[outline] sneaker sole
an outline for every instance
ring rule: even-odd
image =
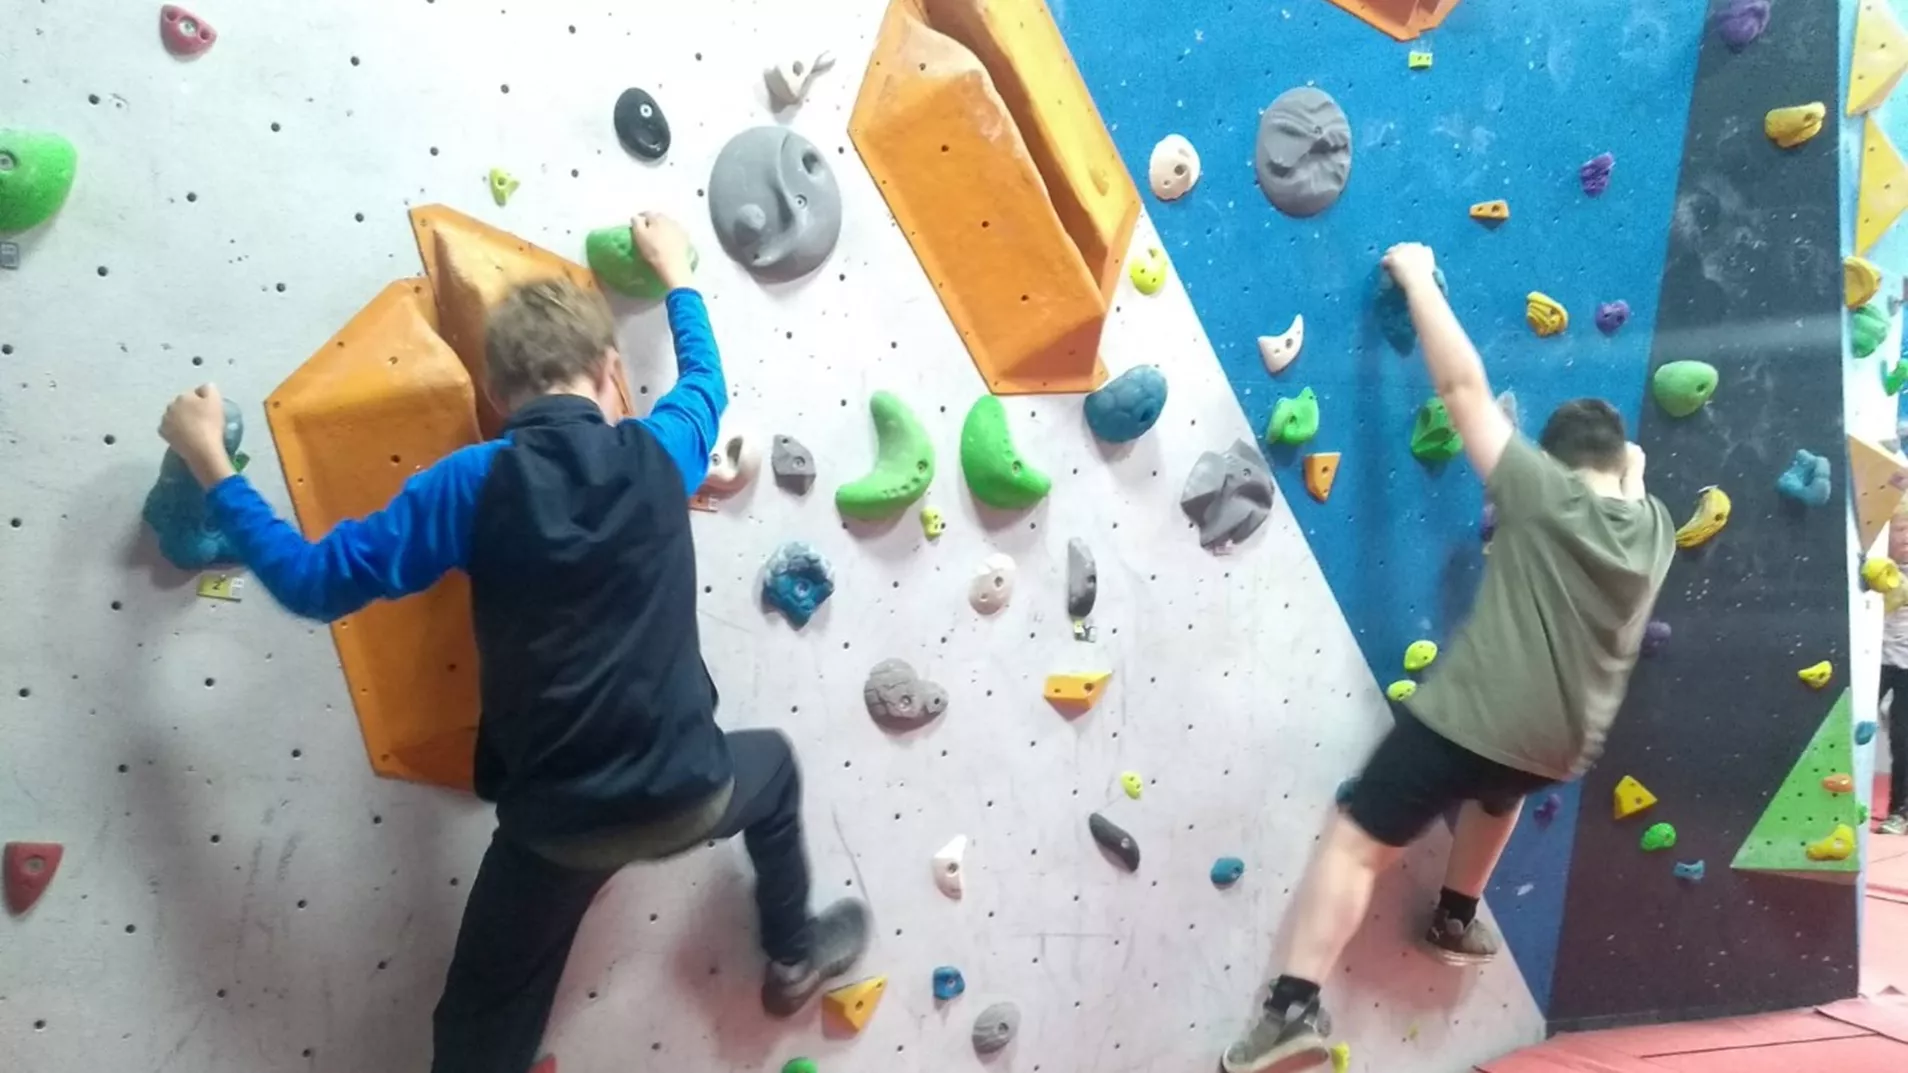
[[[1329,1047],[1321,1042],[1274,1052],[1255,1062],[1236,1066],[1227,1064],[1222,1056],[1219,1066],[1221,1073],[1298,1073],[1321,1066],[1330,1067],[1331,1056]]]
[[[1472,954],[1457,952],[1426,944],[1424,948],[1429,955],[1435,959],[1454,966],[1473,966],[1487,964],[1496,959],[1497,954]]]

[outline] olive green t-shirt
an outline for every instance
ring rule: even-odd
[[[1589,490],[1576,475],[1521,436],[1513,436],[1486,485],[1498,522],[1470,618],[1406,706],[1425,725],[1468,751],[1513,768],[1555,779],[1579,776],[1599,757],[1637,659],[1648,618],[1673,555],[1675,527],[1662,503],[1654,497],[1633,501],[1603,497]]]

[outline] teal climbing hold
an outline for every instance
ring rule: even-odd
[[[1667,363],[1659,368],[1652,377],[1652,394],[1661,408],[1672,417],[1687,417],[1703,407],[1713,395],[1718,386],[1719,374],[1713,365],[1700,361],[1686,360]]]
[[[1307,387],[1296,397],[1280,398],[1276,404],[1267,426],[1265,438],[1269,444],[1299,445],[1311,440],[1318,432],[1320,418],[1317,398],[1313,389]]]
[[[1411,452],[1418,460],[1428,463],[1446,462],[1457,456],[1463,449],[1462,439],[1451,422],[1447,408],[1441,399],[1433,397],[1421,406],[1415,419],[1411,439]]]
[[[1822,506],[1828,502],[1832,495],[1831,464],[1827,459],[1806,450],[1797,450],[1790,466],[1777,480],[1777,489],[1780,494],[1809,506]]]
[[[163,456],[159,476],[144,502],[142,518],[155,532],[159,551],[170,563],[182,570],[201,570],[216,564],[240,562],[239,550],[217,525],[207,504],[207,493],[179,455],[169,448]],[[244,429],[242,412],[230,398],[224,400],[224,447],[235,469],[242,470],[247,457],[239,449]]]
[[[631,227],[627,224],[592,230],[585,239],[586,260],[592,271],[605,286],[628,297],[654,300],[665,296],[667,288],[652,266],[634,249]],[[692,270],[700,262],[696,250],[690,248],[690,263]]]
[[[1218,858],[1212,866],[1210,872],[1210,880],[1216,886],[1222,888],[1233,886],[1242,876],[1245,866],[1241,858],[1229,856]]]
[[[55,133],[18,130],[0,130],[0,235],[20,232],[40,225],[57,213],[64,203],[74,182],[77,159],[76,148],[65,138]]]
[[[1857,358],[1865,358],[1873,354],[1886,337],[1890,324],[1887,314],[1878,304],[1872,302],[1854,311],[1851,316],[1851,343],[1854,354]]]
[[[1659,822],[1648,827],[1641,836],[1640,845],[1644,851],[1652,852],[1674,847],[1677,841],[1677,832],[1671,824]]]
[[[838,488],[835,499],[838,510],[847,517],[869,521],[890,518],[922,497],[935,475],[935,454],[927,433],[909,408],[890,392],[878,391],[871,397],[870,410],[876,427],[877,457],[874,468],[865,476]]]
[[[1047,495],[1051,487],[1050,477],[1024,461],[1015,447],[1008,427],[1005,407],[997,396],[985,395],[975,402],[964,421],[961,438],[961,461],[964,477],[975,498],[988,506],[1003,510],[1017,510],[1032,506]]]
[[[1381,267],[1378,271],[1379,279],[1375,310],[1378,325],[1384,338],[1399,354],[1408,354],[1417,343],[1416,330],[1410,316],[1407,296],[1387,270]],[[1440,291],[1449,294],[1442,268],[1434,268],[1434,279]]]

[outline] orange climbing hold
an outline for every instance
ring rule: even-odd
[[[57,843],[11,842],[6,844],[0,866],[4,871],[4,892],[9,911],[15,915],[24,914],[37,902],[54,877],[63,857],[63,846]]]
[[[1499,199],[1474,204],[1470,207],[1469,212],[1470,217],[1476,220],[1488,222],[1499,222],[1508,220],[1510,216],[1510,208],[1507,200]]]
[[[1847,436],[1847,445],[1850,458],[1850,488],[1854,496],[1859,548],[1867,549],[1873,546],[1899,506],[1908,487],[1908,463],[1900,455],[1854,436]]]
[[[1327,501],[1334,483],[1341,456],[1340,452],[1327,452],[1308,455],[1304,457],[1304,484],[1309,493],[1320,503]]]
[[[861,1031],[874,1013],[885,990],[886,976],[868,979],[827,992],[824,998],[824,1009],[855,1033]]]
[[[1457,5],[1460,0],[1330,0],[1336,5],[1400,41],[1413,40],[1425,31],[1436,28]]]
[[[1822,780],[1822,787],[1831,793],[1844,794],[1852,793],[1854,789],[1854,782],[1851,775],[1844,773],[1830,774]]]
[[[1044,693],[1047,701],[1071,715],[1082,714],[1095,706],[1105,691],[1104,687],[1113,672],[1100,672],[1051,675],[1046,679]]]

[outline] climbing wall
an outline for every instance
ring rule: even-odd
[[[858,1038],[825,1035],[818,1015],[774,1024],[760,1014],[746,856],[732,844],[622,875],[585,922],[547,1041],[565,1073],[657,1068],[760,1070],[809,1054],[830,1071],[967,1068],[974,1015],[999,998],[1021,1005],[1022,1031],[1000,1065],[1027,1071],[1205,1069],[1252,1018],[1291,893],[1333,797],[1389,721],[1380,691],[1284,493],[1257,535],[1226,557],[1202,551],[1177,502],[1196,458],[1252,435],[1214,346],[1176,277],[1152,298],[1117,283],[1100,353],[1110,372],[1156,361],[1172,390],[1159,426],[1128,448],[1094,441],[1076,395],[1012,397],[1007,417],[1025,455],[1054,476],[1052,496],[1025,514],[977,509],[956,463],[961,418],[984,389],[980,374],[849,138],[849,119],[880,20],[878,6],[514,4],[217,2],[199,9],[219,37],[192,62],[162,51],[152,12],[96,2],[32,5],[0,43],[9,125],[62,132],[79,148],[78,182],[54,222],[19,236],[23,263],[0,280],[0,768],[0,840],[61,841],[66,857],[37,907],[0,923],[0,1065],[35,1071],[73,1068],[338,1071],[423,1069],[430,1018],[466,890],[492,826],[487,808],[455,792],[373,777],[329,632],[281,613],[255,585],[222,602],[160,560],[137,512],[159,466],[158,412],[171,394],[211,378],[244,407],[251,478],[282,511],[291,505],[262,401],[388,283],[420,272],[406,209],[440,201],[574,259],[586,233],[647,207],[675,212],[690,226],[733,393],[733,426],[800,437],[819,459],[818,487],[800,499],[762,479],[695,520],[704,640],[726,727],[782,726],[803,755],[817,899],[863,894],[878,919],[866,972],[889,977],[882,1004]],[[1387,882],[1331,993],[1356,1071],[1455,1070],[1539,1038],[1542,1018],[1515,966],[1446,970],[1411,950],[1444,857],[1436,834]],[[784,123],[820,147],[842,188],[844,231],[828,263],[796,282],[760,285],[720,252],[704,201],[712,159],[738,130]],[[867,399],[892,389],[921,416],[941,459],[928,501],[950,524],[935,543],[914,522],[845,528],[831,494],[873,458]],[[760,607],[758,571],[777,544],[810,540],[834,562],[838,592],[802,632]],[[862,680],[886,657],[904,657],[950,692],[950,709],[927,730],[890,737],[866,716]],[[638,410],[672,382],[666,326],[658,308],[619,302],[620,337]],[[673,125],[674,147],[656,166],[626,156],[611,131],[611,105],[631,81],[652,91]],[[1063,602],[1067,540],[1085,538],[1100,564],[1095,643],[1075,641]],[[762,69],[828,49],[837,58],[799,109],[770,113]],[[967,606],[968,579],[993,552],[1015,557],[1021,581],[1010,607],[989,619]],[[1113,672],[1099,706],[1069,720],[1041,698],[1050,673]],[[1087,836],[1093,809],[1130,830],[1144,854],[1138,874],[1123,873]],[[958,834],[971,838],[963,900],[936,891],[929,858]],[[937,1005],[929,982],[941,964],[963,970],[968,994]],[[1240,883],[1217,891],[1208,870],[1226,854],[1246,863]],[[522,182],[506,207],[490,201],[491,168]],[[1173,246],[1175,268],[1211,276],[1201,256]],[[1379,492],[1363,477],[1340,488],[1348,507]],[[1145,780],[1139,801],[1121,792],[1127,771]],[[1161,243],[1144,216],[1135,242]]]

